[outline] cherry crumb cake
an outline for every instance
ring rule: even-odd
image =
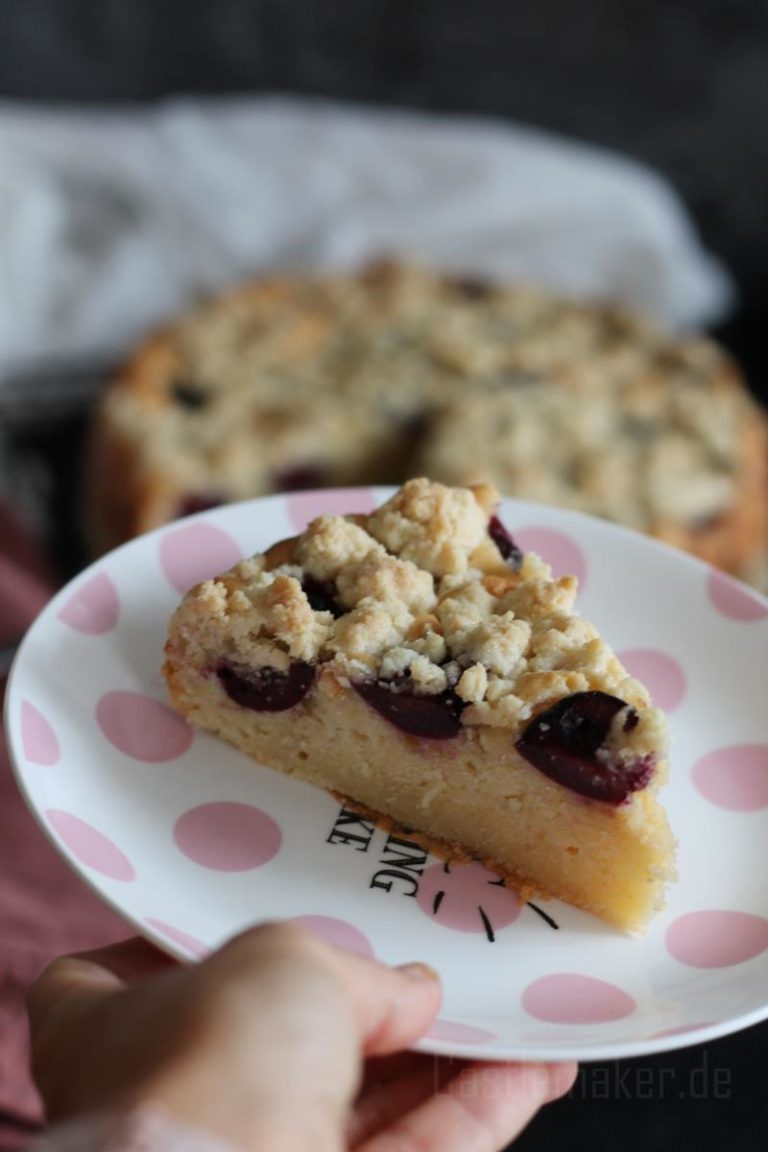
[[[195,725],[215,733],[261,762],[337,793],[370,813],[406,828],[449,857],[476,857],[507,878],[525,899],[534,893],[566,900],[625,930],[639,931],[663,902],[664,884],[674,876],[674,842],[656,791],[666,778],[667,724],[642,685],[630,677],[593,626],[575,613],[576,578],[555,578],[536,554],[522,554],[493,511],[499,496],[489,485],[452,489],[421,479],[409,481],[371,516],[320,516],[302,533],[191,589],[171,619],[165,673],[175,707]]]
[[[275,491],[403,481],[420,473],[449,484],[491,482],[505,494],[578,509],[651,533],[744,578],[758,580],[768,541],[766,423],[723,351],[702,338],[672,338],[622,309],[564,301],[538,291],[452,277],[402,263],[380,263],[357,273],[264,280],[202,304],[142,347],[108,390],[96,422],[88,487],[92,543],[102,550],[187,512]]]

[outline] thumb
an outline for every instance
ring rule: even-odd
[[[178,966],[142,939],[135,938],[105,948],[62,957],[52,962],[31,986],[27,998],[30,1027],[32,1073],[51,1114],[57,1114],[64,1099],[72,1096],[73,1070],[82,1062],[82,1052],[94,1054],[109,1040],[110,1030],[108,1021],[123,1010],[123,1001],[134,996],[129,985]],[[81,1059],[73,1061],[73,1046],[81,1052]]]
[[[63,1026],[69,1026],[93,1005],[113,995],[125,986],[176,966],[172,960],[141,938],[135,937],[115,945],[62,957],[53,961],[35,981],[28,992],[27,1003],[33,1041],[59,1033]]]

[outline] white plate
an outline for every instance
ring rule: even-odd
[[[192,733],[168,707],[160,670],[167,621],[184,588],[302,528],[318,511],[365,511],[388,493],[358,489],[262,499],[207,512],[133,541],[96,563],[55,598],[32,627],[16,660],[7,695],[7,727],[19,782],[43,830],[82,877],[142,933],[182,960],[200,954],[261,919],[298,918],[325,937],[393,963],[421,959],[439,968],[446,988],[440,1022],[421,1046],[428,1051],[481,1058],[605,1059],[677,1048],[731,1032],[768,1017],[768,706],[768,601],[680,553],[597,520],[516,501],[504,501],[503,518],[521,546],[539,550],[558,572],[576,570],[583,580],[580,605],[669,712],[673,730],[672,773],[663,797],[679,842],[680,879],[643,940],[626,937],[590,916],[555,902],[541,906],[554,924],[517,900],[477,864],[450,868],[354,819],[347,822],[331,796],[259,766],[209,735]]]

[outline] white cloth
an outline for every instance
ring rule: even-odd
[[[353,266],[369,255],[402,252],[450,269],[529,279],[583,296],[615,297],[643,308],[671,326],[694,326],[720,318],[731,302],[732,286],[724,270],[702,249],[678,197],[660,176],[622,157],[522,127],[466,118],[447,118],[346,107],[311,100],[258,98],[222,101],[176,101],[147,110],[53,111],[0,102],[0,368],[110,356],[200,292],[273,267],[305,268]]]

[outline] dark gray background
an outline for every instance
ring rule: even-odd
[[[156,99],[181,92],[301,91],[347,99],[432,109],[486,113],[525,121],[623,150],[660,168],[675,183],[694,213],[707,242],[735,268],[743,293],[743,310],[726,335],[747,362],[753,382],[761,384],[767,359],[762,340],[762,306],[768,279],[768,0],[322,0],[6,0],[0,0],[0,94],[27,99],[90,102]]]
[[[298,92],[428,109],[486,113],[530,123],[623,150],[658,167],[673,181],[693,212],[707,243],[732,266],[742,290],[742,308],[722,334],[746,365],[753,387],[762,392],[768,356],[762,328],[768,277],[768,0],[427,0],[19,0],[0,0],[0,95],[27,100],[88,102],[152,100],[179,93]],[[647,1149],[749,1150],[764,1147],[768,1123],[768,1095],[763,1084],[768,1028],[764,1025],[740,1035],[681,1053],[587,1069],[572,1099],[547,1110],[515,1147],[525,1152],[553,1147]],[[57,429],[42,441],[51,459],[59,459],[62,474],[71,474],[71,430]]]

